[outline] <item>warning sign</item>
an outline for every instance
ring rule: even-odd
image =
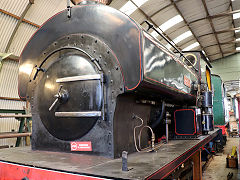
[[[87,142],[71,142],[71,151],[92,151],[92,146],[90,141],[85,141]]]

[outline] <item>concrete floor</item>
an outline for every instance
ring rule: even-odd
[[[204,172],[203,173],[203,180],[227,180],[227,176],[229,172],[231,173],[232,171],[233,175],[232,180],[235,180],[240,179],[240,171],[238,175],[238,169],[228,168],[226,168],[226,160],[227,154],[231,154],[232,148],[232,146],[237,146],[238,149],[239,145],[239,138],[235,137],[231,138],[228,138],[228,140],[226,145],[224,148],[223,153],[217,154],[218,155],[213,157],[213,160],[210,161],[208,166]]]

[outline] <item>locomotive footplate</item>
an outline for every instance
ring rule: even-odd
[[[13,148],[0,150],[0,176],[12,179],[23,179],[21,178],[36,179],[60,179],[64,178],[69,179],[133,179],[163,179],[168,177],[176,168],[180,166],[190,158],[206,144],[214,139],[221,131],[217,129],[204,136],[200,136],[198,140],[172,140],[167,144],[162,144],[157,152],[139,153],[133,153],[128,156],[128,171],[122,171],[122,159],[109,159],[104,157],[57,152],[33,151],[28,147]]]

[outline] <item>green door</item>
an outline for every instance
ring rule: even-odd
[[[216,125],[225,125],[224,105],[224,101],[223,94],[224,96],[223,87],[222,81],[220,77],[221,76],[216,75],[212,75],[211,78],[212,83],[213,87],[214,94],[213,101],[213,105],[214,123]]]

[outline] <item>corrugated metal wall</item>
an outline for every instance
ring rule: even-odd
[[[24,18],[37,24],[40,25],[52,16],[58,12],[66,8],[66,1],[52,0],[51,1],[47,0],[41,0],[37,1],[34,1]],[[10,52],[19,57],[21,53],[27,42],[37,29],[36,27],[26,23],[21,23],[14,37],[8,52]],[[5,52],[6,47],[9,40],[13,31],[17,24],[18,20],[12,17],[2,13],[0,13],[0,37],[1,41],[0,46],[0,52]],[[14,1],[16,0],[4,0],[3,2],[0,0],[0,8],[4,10],[20,17],[24,11],[27,6],[29,2],[28,0]]]
[[[1,41],[0,46],[0,52],[5,52],[5,49],[13,31],[17,24],[17,20],[9,16],[2,13],[0,13],[0,37]],[[29,1],[27,0],[22,0],[18,1],[12,0],[3,1],[1,0],[0,3],[0,8],[15,15],[20,16],[21,16]]]
[[[9,12],[18,16],[20,16],[23,12],[29,1],[27,0],[21,0],[17,1],[15,0],[11,0],[3,1],[1,0],[1,8]]]
[[[49,18],[58,12],[66,8],[66,1],[52,0],[39,0],[34,2],[31,6],[24,18],[37,24],[40,25],[44,22]],[[0,97],[19,98],[18,93],[18,70],[19,66],[18,62],[6,60],[4,59],[2,68],[0,72]],[[9,48],[8,52],[12,53],[16,56],[20,56],[21,53],[27,42],[37,29],[35,26],[25,23],[21,23],[17,31]],[[17,24],[18,20],[10,16],[0,12],[0,37],[1,41],[0,46],[0,52],[5,52],[8,42]],[[18,1],[12,0],[0,0],[0,9],[1,9],[19,17],[20,17],[26,8],[30,0],[22,0]],[[3,132],[18,131],[19,126],[19,122],[14,118],[0,118],[0,133]],[[0,99],[0,109],[7,109],[22,110],[26,103],[21,101],[5,100]],[[16,137],[11,139],[0,139],[0,146],[7,145],[15,145]]]
[[[8,52],[13,52],[15,56],[20,56],[22,51],[24,48],[26,44],[37,29],[36,27],[29,25],[25,23],[22,23],[19,27],[17,33],[15,35]]]
[[[18,62],[9,60],[5,60],[4,59],[2,68],[0,72],[0,97],[2,97],[19,98],[18,93],[18,69],[19,65]],[[5,132],[18,131],[19,125],[20,122],[14,118],[0,118],[0,132]],[[5,100],[0,99],[0,109],[2,109],[23,110],[26,106],[26,102],[21,101]],[[0,146],[8,145],[11,146],[15,146],[16,140],[16,138],[12,138],[8,139],[0,139]],[[1,115],[7,115],[2,113],[1,113]]]
[[[17,20],[7,15],[0,13],[0,37],[1,41],[0,46],[0,52],[5,52],[6,47],[8,42],[15,27],[17,23]],[[8,27],[6,28],[3,27]]]
[[[19,63],[15,61],[4,60],[3,63],[3,65],[0,74],[0,97],[6,97],[19,98],[18,93],[18,73]]]
[[[67,5],[65,0],[64,1],[54,0],[48,1],[50,0],[37,0],[39,1],[35,1],[34,3],[28,11],[28,12],[24,18],[35,23],[39,25],[41,25],[48,19],[60,11],[66,9]]]

